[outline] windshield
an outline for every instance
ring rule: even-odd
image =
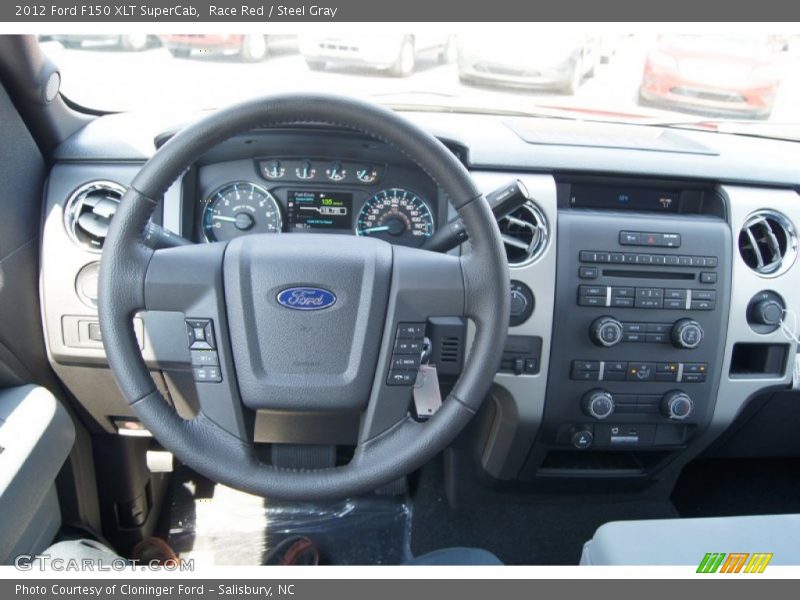
[[[573,35],[565,34],[499,35],[408,32],[373,35],[328,34],[300,35],[276,34],[111,34],[39,36],[43,49],[62,71],[62,92],[74,102],[99,111],[186,110],[213,108],[265,93],[288,91],[322,91],[343,93],[380,102],[397,108],[514,114],[533,114],[581,119],[654,123],[794,138],[800,121],[800,35],[721,36],[717,35]]]

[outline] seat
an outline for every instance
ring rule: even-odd
[[[800,565],[800,514],[653,520],[610,522],[599,527],[592,538],[584,545],[580,565],[691,565],[697,567],[707,553],[773,553],[770,565]]]

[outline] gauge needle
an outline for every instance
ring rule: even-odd
[[[237,219],[233,217],[229,217],[218,215],[214,215],[210,218],[213,220],[228,222],[235,223],[237,222]]]
[[[390,227],[386,225],[382,226],[379,226],[368,228],[362,230],[362,233],[373,233],[389,231]]]

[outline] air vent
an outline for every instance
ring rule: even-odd
[[[441,362],[452,363],[457,363],[460,358],[460,339],[456,337],[446,337],[441,339],[440,358]]]
[[[741,257],[748,266],[760,275],[768,277],[778,276],[786,271],[793,264],[797,254],[797,238],[794,227],[788,219],[780,213],[768,210],[753,213],[746,221],[739,234],[738,246]]]
[[[107,181],[95,181],[86,184],[77,189],[68,200],[64,211],[65,225],[68,233],[75,243],[91,251],[101,252],[111,220],[115,214],[124,191],[121,185]]]
[[[549,237],[547,222],[541,210],[531,201],[520,208],[498,221],[502,239],[505,246],[508,261],[511,266],[519,266],[528,264],[534,261],[541,255],[545,248]]]

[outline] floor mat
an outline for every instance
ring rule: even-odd
[[[701,517],[796,513],[800,512],[800,458],[774,458],[738,459],[707,459],[694,462],[685,468],[678,481],[672,496],[672,500],[683,517]]]
[[[578,565],[583,545],[600,525],[610,521],[641,519],[672,518],[677,516],[677,512],[670,502],[648,501],[601,501],[596,498],[585,501],[578,497],[565,501],[535,501],[523,494],[499,494],[494,499],[483,493],[478,502],[451,509],[445,499],[439,467],[439,481],[432,465],[423,470],[414,502],[411,548],[415,556],[441,548],[459,546],[479,547],[491,551],[506,564],[521,565]]]
[[[197,566],[216,565],[261,565],[270,549],[288,536],[303,535],[312,539],[320,550],[320,564],[358,565],[369,564],[401,564],[408,555],[410,528],[410,504],[402,498],[373,496],[326,503],[290,503],[266,499],[248,494],[212,482],[183,467],[174,474],[170,507],[168,542],[182,558],[194,558]]]

